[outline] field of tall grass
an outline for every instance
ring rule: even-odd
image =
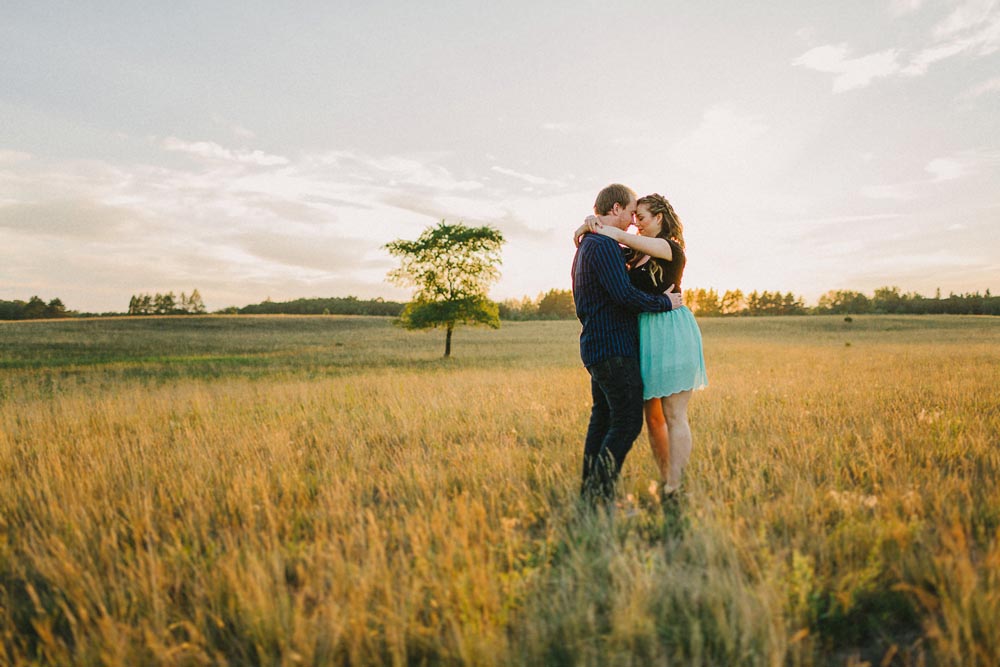
[[[1000,656],[1000,320],[978,317],[823,317],[702,321],[711,386],[691,401],[695,445],[682,504],[663,506],[655,496],[655,467],[643,435],[626,461],[620,492],[623,510],[610,516],[582,511],[577,502],[583,438],[589,411],[589,380],[578,359],[576,322],[506,323],[500,331],[459,329],[451,360],[442,360],[443,333],[408,333],[377,317],[174,317],[170,318],[0,323],[0,664],[19,665],[650,665],[997,665]]]

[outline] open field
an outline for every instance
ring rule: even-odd
[[[379,317],[186,317],[0,324],[0,665],[235,665],[359,664],[592,665],[1000,665],[1000,319],[979,317],[801,317],[702,321],[711,386],[691,401],[695,447],[681,512],[664,511],[648,489],[656,471],[643,435],[626,462],[621,494],[640,513],[611,519],[579,512],[576,501],[582,444],[589,408],[589,381],[577,357],[576,322],[505,323],[501,331],[458,329],[451,360],[442,360],[443,333],[405,333]]]

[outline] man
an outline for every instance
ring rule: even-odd
[[[633,287],[628,278],[621,248],[613,239],[597,234],[586,234],[580,243],[572,267],[573,292],[577,315],[583,326],[580,341],[581,358],[590,375],[593,404],[585,442],[581,494],[589,502],[613,500],[615,483],[626,455],[642,429],[643,417],[643,391],[638,359],[638,312],[665,312],[682,305],[681,295],[672,293],[662,296],[648,294]],[[625,230],[632,224],[637,199],[634,191],[622,184],[611,184],[599,193],[594,205],[594,212],[603,224]]]

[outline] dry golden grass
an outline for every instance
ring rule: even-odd
[[[440,335],[406,334],[375,318],[207,318],[175,324],[133,321],[0,325],[0,664],[229,665],[364,664],[770,665],[859,664],[1000,665],[1000,398],[1000,321],[983,318],[872,318],[703,321],[711,387],[691,401],[695,446],[683,506],[664,511],[648,489],[655,469],[643,438],[627,460],[621,497],[639,508],[638,516],[609,518],[580,511],[576,502],[582,440],[589,409],[588,380],[575,355],[576,323],[509,323],[500,331],[459,331],[453,363],[439,362]]]

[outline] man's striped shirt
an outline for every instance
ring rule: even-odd
[[[583,326],[580,338],[580,351],[584,366],[588,366],[611,357],[638,356],[638,332],[637,313],[642,312],[663,312],[671,310],[671,301],[666,297],[643,292],[632,286],[627,274],[621,248],[612,238],[588,232],[584,237],[573,260],[572,276],[573,292],[577,315]]]

